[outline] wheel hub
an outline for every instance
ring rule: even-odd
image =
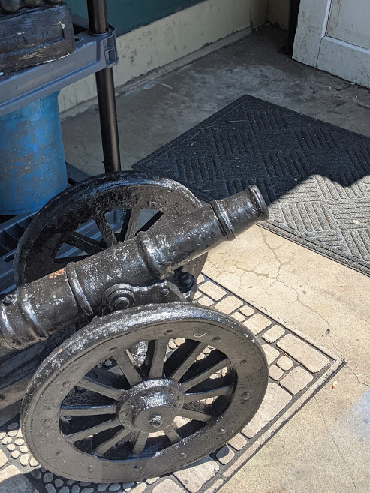
[[[118,418],[121,424],[126,428],[147,433],[154,433],[171,425],[179,409],[183,406],[184,400],[184,395],[177,383],[166,379],[153,379],[141,383],[133,387],[125,393],[121,403],[118,408]]]

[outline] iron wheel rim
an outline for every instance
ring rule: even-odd
[[[47,358],[35,375],[26,393],[22,408],[21,419],[24,436],[31,452],[44,467],[59,475],[77,480],[99,482],[137,481],[175,471],[206,455],[221,446],[241,430],[257,411],[266,390],[268,374],[264,353],[251,333],[241,324],[213,310],[186,303],[172,303],[167,305],[154,305],[143,310],[138,308],[128,310],[126,314],[116,312],[101,319],[96,319],[84,329],[65,342]],[[106,430],[104,423],[119,419],[117,409],[111,418],[99,416],[102,421],[74,432],[83,434],[85,438],[81,441],[77,441],[64,433],[61,423],[61,409],[66,396],[77,386],[91,369],[92,351],[96,360],[104,361],[112,357],[112,352],[132,347],[139,339],[160,341],[170,336],[180,337],[195,344],[215,348],[209,354],[224,355],[228,362],[224,367],[232,369],[226,376],[234,375],[233,390],[228,396],[226,404],[224,390],[213,402],[221,402],[219,411],[203,422],[190,418],[190,434],[183,436],[179,428],[175,431],[181,439],[177,440],[173,429],[161,441],[163,449],[151,448],[148,444],[139,451],[138,443],[143,437],[138,436],[135,442],[125,437],[106,452],[101,453],[92,448],[115,438],[125,429],[108,423],[109,437],[103,434]],[[217,378],[208,378],[222,368],[222,360],[209,368],[212,372],[205,381],[203,377],[196,388],[181,377],[179,381],[184,396],[198,392],[211,391]],[[125,449],[127,442],[132,451],[120,461],[111,451],[120,452]],[[202,368],[212,360],[201,358],[197,371]],[[166,374],[165,361],[163,375],[165,380],[174,381]],[[159,382],[159,378],[152,374],[149,380]],[[158,416],[157,407],[149,410]],[[216,392],[221,387],[215,385]]]
[[[17,285],[26,284],[60,269],[70,262],[78,260],[103,250],[119,241],[123,242],[135,236],[138,231],[148,229],[157,221],[164,221],[168,218],[174,218],[201,207],[201,202],[184,186],[170,179],[155,177],[149,177],[143,174],[126,171],[94,176],[63,191],[46,204],[34,217],[18,244],[14,260],[14,274]],[[106,218],[107,213],[124,209],[122,230],[117,233],[113,231]],[[206,259],[206,254],[186,265],[186,270],[196,278],[200,273]],[[94,228],[101,237],[97,241],[75,231],[90,222],[95,223]],[[74,247],[86,254],[75,257],[60,256],[59,252],[63,245]],[[135,230],[141,211],[153,209],[157,213],[139,228]]]

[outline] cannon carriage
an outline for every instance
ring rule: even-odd
[[[256,186],[231,197],[204,205],[185,187],[171,180],[121,171],[112,66],[117,61],[113,48],[113,31],[107,20],[106,0],[87,0],[90,34],[106,55],[98,59],[96,76],[106,174],[90,178],[65,190],[51,200],[35,215],[18,244],[14,262],[16,290],[2,297],[0,315],[0,411],[22,399],[21,426],[28,448],[41,465],[58,475],[74,480],[109,483],[135,481],[172,472],[205,456],[231,439],[250,421],[262,401],[267,386],[268,370],[264,353],[250,331],[232,318],[194,302],[197,284],[208,251],[222,241],[231,240],[256,222],[267,218],[267,208]],[[24,2],[3,0],[0,9],[17,13],[21,5],[33,10],[29,15],[43,16],[51,2]],[[49,80],[48,93],[59,87]],[[22,80],[28,78],[25,72],[17,75]],[[22,104],[34,95],[27,93]]]
[[[138,481],[144,478],[169,473],[197,460],[224,444],[242,429],[257,411],[266,390],[268,373],[265,357],[253,334],[232,318],[193,302],[197,281],[209,250],[224,240],[230,240],[256,222],[267,218],[267,209],[256,187],[204,206],[183,186],[170,180],[148,178],[141,175],[120,172],[91,178],[63,192],[49,202],[35,217],[19,243],[15,261],[15,274],[19,288],[2,299],[0,323],[0,344],[11,351],[8,362],[13,362],[12,373],[2,383],[2,392],[15,385],[22,396],[21,425],[27,445],[40,464],[57,474],[75,480],[99,482]],[[78,232],[82,224],[95,224],[97,233],[87,236]],[[32,362],[28,374],[17,380],[26,361]]]

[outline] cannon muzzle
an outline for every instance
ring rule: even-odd
[[[166,278],[179,267],[205,253],[224,240],[231,240],[258,221],[266,220],[268,216],[267,207],[257,187],[251,186],[247,190],[222,200],[217,200],[193,212],[164,224],[159,221],[146,232],[139,232],[135,238],[109,248],[104,251],[75,263],[70,263],[64,268],[26,285],[22,286],[3,300],[1,309],[0,326],[0,344],[13,349],[23,349],[39,341],[47,338],[56,331],[77,322],[86,315],[92,316],[100,313],[105,294],[113,286],[120,284],[135,286],[148,286],[152,283]]]

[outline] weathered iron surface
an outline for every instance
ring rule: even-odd
[[[14,262],[15,278],[18,285],[25,284],[58,270],[75,259],[60,253],[63,246],[77,247],[85,257],[101,251],[114,244],[124,242],[134,237],[138,231],[148,231],[154,224],[163,225],[169,221],[201,207],[201,202],[184,186],[172,180],[160,178],[149,178],[143,174],[127,172],[105,174],[90,178],[72,188],[66,190],[53,199],[37,214],[19,242]],[[185,270],[198,278],[206,257],[201,257],[188,264]],[[92,221],[100,237],[95,239],[76,231],[83,225],[88,223]],[[121,223],[121,227],[114,231],[106,219],[106,214],[115,211],[122,216],[118,219]]]
[[[70,326],[52,335],[46,340],[38,343],[22,351],[7,351],[7,355],[2,355],[0,367],[0,411],[17,402],[23,399],[28,385],[33,375],[40,365],[49,354],[65,340],[73,334],[76,330],[74,326]]]
[[[211,309],[206,309],[191,303],[168,303],[132,308],[98,318],[65,342],[46,359],[34,376],[25,396],[21,416],[22,430],[28,446],[34,456],[44,467],[58,475],[76,480],[100,482],[139,481],[149,477],[158,476],[177,470],[208,454],[228,441],[246,425],[258,409],[266,390],[268,373],[265,357],[253,334],[235,320]]]
[[[6,73],[25,68],[60,58],[73,52],[75,44],[72,18],[69,8],[64,3],[57,1],[46,2],[10,0],[0,0],[0,72]]]
[[[133,307],[164,302],[181,301],[192,301],[196,290],[196,284],[194,279],[190,274],[186,273],[191,281],[186,291],[182,289],[182,285],[178,282],[182,274],[186,274],[181,271],[177,270],[172,277],[172,281],[166,280],[151,284],[148,286],[141,286],[137,287],[126,284],[117,284],[112,286],[105,291],[102,300],[102,313],[108,313]]]
[[[48,337],[53,333],[85,317],[100,313],[102,300],[107,290],[117,284],[128,284],[134,286],[146,286],[170,276],[183,265],[200,256],[225,239],[232,239],[258,221],[267,218],[267,209],[262,197],[256,187],[249,187],[248,190],[198,209],[165,224],[159,221],[146,232],[142,231],[122,244],[115,244],[106,250],[67,266],[40,279],[21,287],[3,300],[0,322],[1,344],[11,348],[22,349]]]
[[[147,230],[158,220],[164,222],[201,207],[201,203],[183,186],[170,180],[147,178],[137,173],[123,172],[88,179],[82,184],[67,190],[51,201],[43,208],[18,242],[17,257],[15,264],[17,282],[24,284],[56,270],[75,260],[68,251],[74,247],[65,243],[72,234],[71,243],[78,239],[81,248],[87,248],[86,256],[93,253],[89,245],[99,246],[98,251],[107,249],[107,229],[103,228],[100,241],[91,240],[93,229],[99,230],[93,217],[112,216],[114,232],[118,242],[122,242],[134,236],[138,230]],[[17,401],[23,396],[30,378],[41,362],[54,348],[71,334],[67,330],[58,331],[58,337],[52,337],[18,353],[3,349],[10,354],[1,355],[0,370],[0,410]],[[186,271],[178,270],[174,282],[170,285],[171,294],[165,298],[158,284],[154,284],[149,287],[135,288],[135,306],[139,303],[160,302],[159,296],[166,301],[189,300],[192,293],[192,287],[196,288],[195,278],[199,275],[206,258],[205,254],[186,265]],[[174,290],[181,291],[181,298],[174,298]],[[87,316],[78,326],[89,321]],[[78,235],[73,235],[76,229],[80,231]],[[57,252],[62,247],[64,253]]]
[[[10,354],[8,358],[16,373],[20,363],[29,366],[28,376],[33,372],[37,354],[49,352],[25,390],[26,379],[14,382],[8,372],[5,380],[18,395],[25,393],[21,416],[24,437],[34,457],[46,468],[59,475],[77,480],[100,482],[136,481],[176,470],[202,457],[223,444],[242,429],[257,411],[266,390],[268,373],[265,355],[251,332],[236,321],[215,311],[190,303],[196,290],[196,280],[208,250],[222,241],[233,239],[257,221],[267,219],[266,205],[256,187],[203,207],[183,186],[169,180],[155,180],[120,173],[91,179],[66,191],[51,201],[37,216],[25,234],[17,254],[18,280],[31,280],[3,299],[0,315],[0,344],[8,348],[27,350]],[[80,225],[93,219],[100,233],[101,241],[80,235],[76,231]],[[65,241],[87,253],[74,259],[57,255]],[[113,230],[105,214],[123,206],[122,227]],[[36,279],[36,265],[44,267],[46,276]],[[50,355],[50,347],[58,337],[61,343]],[[36,256],[37,264],[30,262],[31,254]],[[145,220],[140,219],[143,209]]]

